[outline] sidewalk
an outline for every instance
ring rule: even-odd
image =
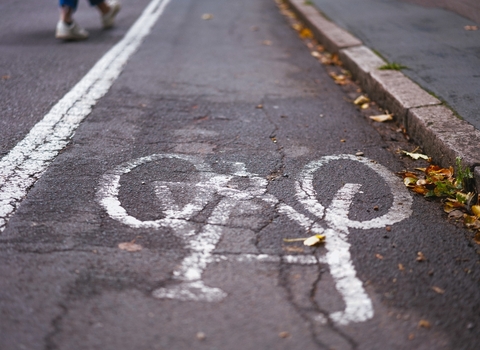
[[[465,165],[475,168],[477,191],[480,187],[480,121],[480,30],[466,30],[464,26],[480,26],[474,21],[444,9],[417,5],[411,2],[430,4],[428,0],[367,0],[360,2],[353,0],[288,0],[294,10],[314,32],[318,40],[332,52],[337,52],[345,65],[352,73],[367,94],[383,107],[393,113],[397,121],[404,125],[410,135],[434,161],[444,166],[454,165],[456,157],[461,157]],[[401,72],[377,69],[389,61],[408,67]],[[465,9],[460,7],[459,12],[465,13]],[[471,18],[478,14],[472,13]]]

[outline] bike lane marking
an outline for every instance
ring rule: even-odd
[[[365,229],[380,228],[397,223],[411,216],[412,210],[413,198],[403,184],[385,167],[366,158],[343,154],[344,155],[325,156],[319,160],[313,161],[306,165],[300,176],[300,181],[296,182],[297,198],[305,208],[320,220],[324,220],[328,227],[324,232],[327,238],[325,246],[327,250],[326,258],[331,274],[335,281],[337,290],[342,296],[346,305],[346,309],[329,315],[337,324],[345,325],[351,322],[362,322],[372,318],[374,313],[372,303],[363,287],[362,283],[356,276],[356,271],[351,258],[350,245],[347,240],[350,228]],[[349,160],[360,162],[375,171],[388,185],[393,196],[393,202],[387,213],[379,217],[363,222],[355,221],[348,218],[349,210],[355,194],[359,192],[362,184],[355,184],[347,183],[338,191],[329,207],[325,210],[324,206],[318,202],[318,197],[314,188],[313,179],[315,172],[330,161]]]
[[[40,178],[57,155],[68,143],[78,126],[92,110],[97,101],[105,95],[118,77],[129,59],[137,50],[164,11],[170,0],[152,0],[126,34],[123,39],[108,51],[74,87],[56,104],[50,110],[9,153],[0,160],[0,233],[4,230],[8,221],[27,193],[29,188]]]
[[[103,176],[97,194],[97,200],[113,219],[134,228],[171,228],[178,237],[182,238],[190,252],[172,275],[179,282],[153,291],[153,297],[160,298],[213,302],[222,300],[228,295],[220,289],[206,286],[202,280],[202,274],[210,262],[218,262],[234,259],[239,262],[252,261],[308,265],[326,263],[335,282],[336,288],[344,300],[346,307],[344,311],[335,312],[329,315],[330,319],[339,325],[346,325],[352,322],[362,322],[372,318],[374,313],[372,303],[356,274],[350,253],[350,245],[347,240],[348,228],[366,229],[379,228],[399,222],[410,216],[413,199],[410,194],[388,169],[367,159],[349,155],[328,156],[307,164],[296,181],[297,199],[318,220],[313,220],[267,193],[267,180],[247,171],[243,163],[229,163],[234,170],[230,175],[216,174],[200,157],[178,154],[156,154],[121,164]],[[300,225],[308,233],[324,233],[327,237],[326,243],[327,255],[322,257],[311,255],[270,255],[264,254],[214,255],[214,251],[232,211],[240,201],[248,201],[256,198],[277,206],[279,211]],[[313,174],[329,161],[351,160],[360,162],[373,170],[382,177],[389,187],[393,197],[392,206],[386,214],[364,222],[354,221],[348,218],[350,206],[355,195],[360,192],[361,185],[347,183],[337,192],[327,210],[319,203],[313,184]],[[201,175],[201,181],[195,184],[160,181],[155,182],[155,191],[163,206],[164,219],[150,221],[142,221],[128,214],[121,204],[118,198],[121,176],[144,164],[162,159],[177,159],[190,162]],[[189,220],[212,200],[215,196],[222,196],[220,200],[201,229]],[[171,191],[180,186],[189,186],[196,189],[192,201],[181,208],[175,203]],[[228,182],[237,176],[251,180],[251,186],[242,191],[227,186]],[[323,323],[327,321],[320,313],[317,318]],[[322,223],[326,224],[326,228],[322,227]]]

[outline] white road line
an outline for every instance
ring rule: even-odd
[[[352,322],[362,322],[372,318],[374,314],[373,305],[361,282],[356,276],[356,271],[351,258],[350,245],[347,240],[350,228],[366,229],[379,228],[399,222],[409,217],[412,212],[411,207],[413,200],[410,194],[403,184],[386,168],[365,158],[360,158],[352,155],[345,154],[323,157],[306,165],[296,185],[297,193],[297,198],[311,214],[315,215],[320,220],[324,219],[328,227],[325,231],[327,238],[325,246],[327,250],[326,260],[338,291],[342,296],[346,306],[345,310],[332,313],[329,317],[337,324],[346,325]],[[359,162],[374,170],[388,185],[393,196],[393,203],[387,213],[379,217],[362,222],[352,220],[348,217],[351,204],[354,197],[362,185],[347,183],[339,190],[330,205],[326,210],[318,201],[313,182],[314,174],[324,165],[335,160],[351,160]]]
[[[81,80],[33,127],[23,140],[18,143],[9,153],[0,160],[0,233],[4,230],[8,221],[20,203],[27,194],[28,190],[42,175],[61,150],[67,145],[79,125],[92,110],[97,101],[106,94],[123,69],[124,65],[141,44],[165,9],[170,0],[152,0],[122,40],[109,50]]]

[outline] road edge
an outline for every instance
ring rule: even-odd
[[[304,0],[285,0],[292,10],[298,17],[312,32],[318,42],[324,46],[330,52],[338,55],[345,68],[351,72],[352,76],[359,84],[365,93],[381,107],[394,114],[395,121],[402,125],[411,139],[417,143],[432,159],[436,164],[446,167],[455,165],[457,156],[462,159],[462,165],[470,168],[474,176],[476,191],[480,194],[480,132],[472,125],[456,116],[456,113],[446,106],[438,99],[422,88],[416,83],[399,71],[393,70],[382,70],[378,68],[387,63],[372,50],[366,46],[356,37],[323,16],[318,8]]]

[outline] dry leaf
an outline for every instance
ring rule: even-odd
[[[258,109],[263,109],[263,105],[261,104],[260,104],[255,107]]]
[[[202,17],[203,20],[208,20],[213,19],[213,14],[205,13],[207,14],[203,14]]]
[[[480,245],[480,232],[477,232],[475,236],[474,237],[475,244],[476,243]]]
[[[118,244],[118,248],[122,250],[125,250],[130,252],[134,252],[142,250],[143,248],[142,246],[137,244],[133,242],[125,242]]]
[[[474,25],[468,25],[464,26],[464,29],[468,31],[474,31],[478,30],[478,26]]]
[[[362,110],[363,109],[367,109],[371,106],[370,105],[369,103],[365,103],[360,106]]]
[[[371,116],[369,118],[377,122],[382,122],[389,121],[393,120],[393,114],[385,114],[381,115]]]
[[[436,286],[432,286],[432,291],[433,289],[436,293],[440,294],[444,294],[445,292],[445,290],[441,288]]]
[[[429,157],[423,154],[417,153],[409,152],[402,150],[402,154],[403,153],[408,156],[416,160],[420,159],[429,160]]]
[[[471,208],[472,213],[478,218],[480,218],[480,205],[473,205]]]
[[[422,252],[418,252],[417,255],[416,261],[417,260],[419,262],[425,261],[426,259],[426,258]]]
[[[311,54],[313,57],[320,58],[322,55],[317,51],[312,51]]]
[[[399,263],[398,265],[398,269],[401,271],[404,271],[404,267],[403,264]]]
[[[458,219],[462,218],[464,213],[460,210],[456,209],[457,210],[450,211],[448,217],[451,219]],[[447,212],[449,211],[444,210]]]
[[[423,320],[420,320],[418,324],[418,328],[424,328],[429,329],[431,326],[430,322],[426,320],[422,319]]]
[[[360,96],[356,99],[355,100],[353,103],[356,105],[363,105],[370,102],[370,99],[367,97],[363,95]]]
[[[377,254],[375,255],[377,259],[383,260],[384,258],[381,254]]]
[[[10,79],[10,75],[3,75],[2,78],[2,80],[6,80]]]
[[[292,24],[292,28],[298,32],[299,32],[303,29],[303,25],[300,23],[297,22]]]
[[[306,28],[304,28],[299,32],[299,36],[303,39],[309,39],[313,38],[313,34],[310,29]]]
[[[325,235],[319,235],[317,234],[306,239],[303,243],[307,246],[312,246],[316,245],[325,241]]]
[[[281,332],[279,334],[280,339],[281,338],[286,338],[290,337],[290,333],[285,331]]]

